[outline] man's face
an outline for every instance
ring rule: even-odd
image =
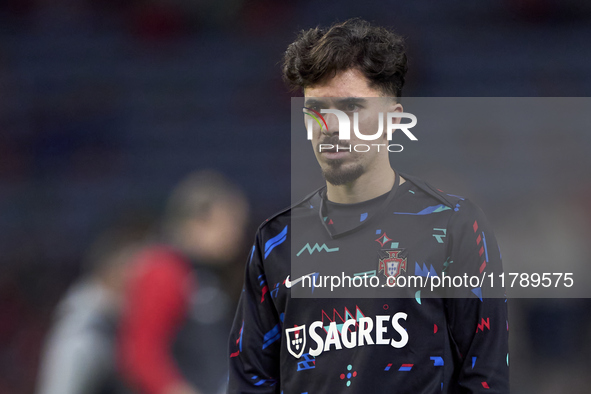
[[[338,73],[334,77],[321,82],[304,90],[305,106],[318,112],[322,109],[336,109],[344,112],[350,117],[350,140],[339,140],[339,125],[336,114],[322,114],[327,124],[321,129],[319,125],[313,122],[313,129],[312,142],[315,154],[327,182],[336,185],[343,185],[354,181],[377,166],[389,165],[387,147],[388,141],[385,131],[378,139],[369,141],[358,139],[353,131],[354,116],[357,112],[359,119],[359,131],[363,134],[368,135],[375,134],[379,128],[379,113],[402,111],[402,107],[391,98],[384,97],[381,92],[369,86],[369,81],[358,69],[352,69]],[[368,152],[357,151],[353,148],[358,144],[363,144],[372,147]],[[378,149],[371,144],[386,144]],[[334,149],[325,149],[326,145],[334,145]],[[319,144],[326,144],[321,150]],[[386,129],[386,122],[384,121],[384,132]],[[347,150],[351,145],[351,153]],[[339,152],[335,151],[338,144]]]
[[[248,206],[245,200],[235,197],[221,198],[210,206],[208,214],[204,217],[185,221],[182,229],[185,239],[186,251],[193,254],[198,259],[205,263],[222,265],[231,262],[241,250],[239,246],[242,244],[248,217]]]

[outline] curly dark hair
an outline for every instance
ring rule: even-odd
[[[327,28],[318,27],[301,31],[297,39],[286,50],[283,63],[283,78],[292,90],[303,89],[316,84],[328,77],[333,76],[338,72],[353,69],[358,69],[368,78],[371,87],[377,89],[387,96],[401,97],[401,91],[404,84],[407,67],[407,61],[403,39],[388,29],[373,25],[363,19],[355,18],[340,23],[336,23]]]

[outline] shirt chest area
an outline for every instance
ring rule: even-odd
[[[405,281],[401,277],[425,277],[439,275],[446,269],[448,263],[449,237],[447,230],[448,215],[442,215],[421,217],[390,214],[369,223],[352,233],[343,236],[332,238],[318,217],[295,220],[290,223],[286,241],[277,255],[272,257],[265,265],[269,290],[272,297],[277,298],[278,304],[288,301],[285,297],[308,298],[342,298],[355,297],[366,298],[400,296],[411,298],[415,294],[396,286],[396,281]]]

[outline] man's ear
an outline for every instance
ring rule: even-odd
[[[388,98],[389,102],[386,104],[387,112],[387,113],[398,112],[403,112],[403,108],[402,104],[399,103],[396,98]],[[386,125],[384,125],[384,130],[382,138],[387,141],[387,138]],[[393,122],[396,123],[400,123],[401,119],[402,118],[394,118]]]
[[[403,112],[403,106],[396,100],[398,99],[392,99],[390,103],[388,105],[388,112]]]

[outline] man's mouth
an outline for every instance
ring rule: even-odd
[[[325,159],[332,160],[337,160],[342,159],[350,155],[352,150],[352,146],[348,144],[332,144],[322,143],[317,146],[318,151]]]
[[[329,153],[346,152],[350,152],[351,150],[350,145],[336,144],[319,144],[318,147],[318,151],[321,153]]]

